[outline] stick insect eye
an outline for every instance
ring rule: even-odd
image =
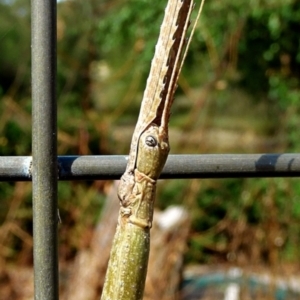
[[[146,137],[145,141],[146,145],[148,145],[150,147],[155,147],[157,144],[157,140],[152,136],[150,135]]]

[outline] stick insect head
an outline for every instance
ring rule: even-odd
[[[138,158],[136,164],[137,169],[141,172],[153,179],[158,179],[166,161],[170,148],[169,149],[168,135],[164,131],[160,133],[160,128],[155,124],[151,124],[148,129],[145,130],[141,136],[139,141],[138,152]]]

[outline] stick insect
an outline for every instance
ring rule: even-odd
[[[127,167],[120,181],[118,192],[121,205],[117,229],[114,240],[102,296],[101,300],[133,300],[142,299],[147,270],[150,242],[150,229],[152,225],[153,211],[155,197],[156,183],[167,159],[169,151],[168,126],[171,106],[173,101],[178,79],[188,47],[204,4],[204,0],[202,0],[193,29],[187,41],[186,36],[189,26],[191,13],[194,6],[194,0],[169,0],[166,9],[149,75],[146,86],[136,127],[133,134]]]

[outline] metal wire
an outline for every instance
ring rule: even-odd
[[[210,154],[208,155],[170,155],[161,175],[161,178],[169,179],[174,178],[241,178],[250,177],[254,178],[265,177],[296,177],[300,176],[300,154]],[[109,156],[58,156],[58,176],[59,180],[92,180],[119,179],[125,169],[127,162],[127,156],[117,155]],[[30,181],[32,177],[31,174],[31,157],[22,157],[0,157],[0,181]]]
[[[58,265],[57,242],[57,154],[56,103],[55,89],[56,73],[56,1],[50,0],[32,0],[31,5],[32,31],[32,95],[33,103],[32,118],[33,122],[32,127],[32,165],[31,170],[33,189],[33,213],[34,261],[34,274],[35,300],[56,300],[59,298],[58,287]]]

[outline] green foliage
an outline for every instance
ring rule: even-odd
[[[131,51],[132,47],[135,43],[140,43],[135,45],[137,47],[141,47],[141,49],[136,49],[139,51],[143,50],[139,59],[149,62],[152,58],[155,44],[157,39],[159,29],[163,16],[165,6],[165,2],[157,0],[147,0],[141,1],[135,0],[125,1],[125,4],[121,2],[108,12],[107,17],[100,20],[98,27],[98,35],[99,43],[103,44],[102,51],[107,55],[113,54],[122,59],[123,57],[119,55],[120,48],[124,51]],[[149,9],[150,5],[153,9]]]
[[[23,153],[30,153],[31,146],[30,137],[30,136],[27,131],[25,135],[24,132],[24,128],[20,127],[20,124],[15,121],[8,121],[5,125],[3,130],[3,134],[4,136],[3,141],[4,147],[1,147],[0,154],[4,156],[15,155],[20,155]]]
[[[0,3],[0,17],[1,21],[0,28],[0,64],[1,68],[0,73],[0,91],[8,91],[8,88],[20,88],[25,89],[28,93],[29,89],[29,86],[25,84],[30,81],[29,65],[30,67],[30,24],[28,3],[21,1],[12,2],[11,5],[6,4],[2,0]]]

